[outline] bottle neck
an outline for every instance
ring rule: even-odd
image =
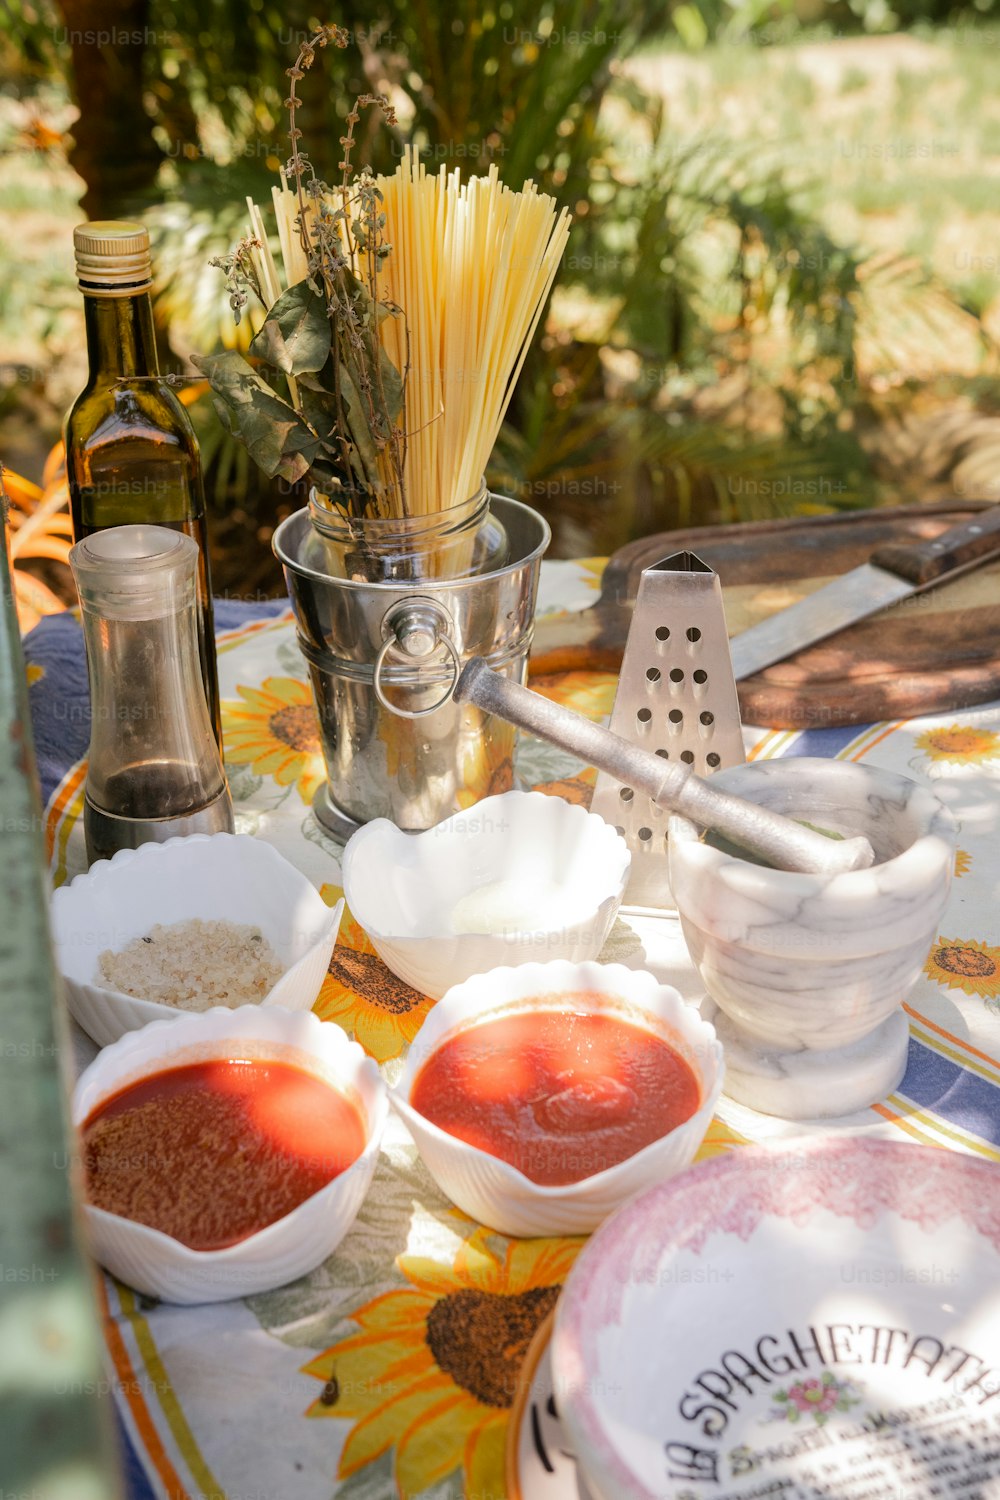
[[[150,293],[146,291],[112,297],[87,295],[85,290],[84,301],[88,356],[91,380],[98,381],[135,376],[155,376],[159,374]]]

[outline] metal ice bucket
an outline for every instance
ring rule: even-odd
[[[313,799],[316,816],[341,841],[365,822],[384,815],[404,830],[421,831],[490,794],[513,787],[514,729],[503,720],[451,698],[461,668],[470,657],[483,656],[494,670],[523,683],[532,636],[540,561],[551,537],[547,523],[529,507],[504,497],[492,497],[490,509],[508,532],[507,562],[491,571],[467,578],[380,583],[334,577],[306,564],[312,529],[308,509],[300,510],[278,526],[272,542],[284,572],[297,625],[298,643],[309,666],[328,780]]]

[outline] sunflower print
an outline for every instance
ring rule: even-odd
[[[310,689],[305,682],[286,677],[267,677],[259,687],[237,686],[242,703],[230,699],[221,705],[226,761],[236,765],[246,765],[259,775],[271,775],[280,787],[289,787],[294,783],[303,802],[309,804],[325,777],[318,727]]]
[[[478,1228],[462,1242],[450,1267],[420,1256],[400,1255],[396,1264],[409,1285],[375,1298],[351,1316],[360,1329],[307,1364],[302,1372],[324,1383],[306,1416],[348,1419],[353,1423],[340,1458],[337,1478],[343,1481],[392,1449],[395,1480],[401,1500],[410,1500],[461,1468],[465,1494],[481,1500],[504,1500],[504,1438],[521,1366],[534,1333],[551,1310],[584,1239],[504,1240]],[[506,1247],[500,1252],[491,1248],[491,1239]]]
[[[748,1138],[736,1131],[717,1116],[711,1121],[705,1136],[695,1156],[695,1162],[700,1162],[728,1152],[738,1145],[748,1144]]]
[[[413,1040],[434,1002],[398,978],[386,967],[363,930],[345,905],[337,940],[327,974],[313,1008],[322,1020],[335,1022],[352,1035],[376,1062],[383,1063],[398,1056]],[[325,883],[319,892],[328,905],[333,906],[344,895],[340,887]]]
[[[942,986],[962,990],[966,995],[983,997],[988,1002],[1000,994],[1000,948],[974,940],[939,937],[925,964],[924,974]]]
[[[515,728],[496,716],[490,717],[471,704],[461,708],[458,746],[459,762],[455,795],[456,811],[465,810],[487,796],[512,790],[514,786],[513,757],[516,733]],[[421,786],[431,777],[454,777],[452,750],[428,742],[425,732],[406,720],[385,714],[378,735],[383,742],[387,777],[403,786]]]
[[[949,762],[962,765],[979,764],[1000,758],[1000,732],[971,725],[956,724],[924,731],[915,739],[915,746],[934,762]]]
[[[589,808],[594,792],[597,773],[594,768],[585,768],[578,775],[536,784],[533,790],[549,795],[560,797],[571,803]]]
[[[956,849],[955,855],[954,872],[955,877],[958,878],[967,873],[972,863],[972,856],[970,852],[962,849]]]
[[[577,564],[584,576],[584,581],[587,587],[595,592],[599,592],[608,560],[606,556],[576,559]]]
[[[487,797],[514,789],[514,755],[516,732],[513,726],[495,716],[489,717],[473,705],[465,705],[462,711],[462,742],[460,777],[461,785],[455,794],[458,810],[465,810]]]
[[[563,672],[542,673],[531,676],[530,687],[553,701],[595,720],[605,719],[612,712],[619,679],[617,674],[603,671],[570,670]]]
[[[377,735],[384,745],[386,775],[389,781],[412,786],[418,782],[420,757],[426,753],[419,750],[420,742],[415,736],[412,722],[391,714],[383,714]]]

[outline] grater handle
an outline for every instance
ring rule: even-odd
[[[775,868],[827,876],[867,867],[875,861],[870,841],[862,837],[836,841],[764,807],[716,788],[681,763],[669,762],[629,743],[625,739],[491,670],[482,658],[472,658],[463,670],[454,690],[455,702],[468,701],[567,750],[626,784],[643,791],[659,804],[687,816],[699,826],[717,831],[732,842],[763,858]]]

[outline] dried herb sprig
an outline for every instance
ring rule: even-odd
[[[284,171],[293,183],[298,205],[297,229],[310,271],[310,284],[324,296],[339,356],[333,363],[334,393],[339,440],[346,460],[350,442],[349,433],[357,418],[350,409],[355,391],[363,407],[363,419],[376,452],[388,461],[379,468],[388,472],[390,511],[405,515],[405,428],[396,421],[404,402],[407,371],[397,372],[381,348],[378,326],[383,316],[403,316],[399,307],[379,301],[378,270],[391,248],[384,241],[385,216],[381,211],[382,196],[369,169],[363,168],[352,186],[354,133],[363,108],[376,107],[390,126],[397,123],[395,111],[384,94],[361,94],[346,117],[346,134],[339,138],[343,149],[339,195],[318,179],[309,159],[298,147],[303,134],[297,125],[298,84],[314,63],[317,49],[330,43],[342,48],[347,46],[348,34],[341,26],[325,25],[301,45],[297,60],[288,71],[290,90],[287,100],[291,154]],[[365,283],[361,285],[352,268],[364,263]]]
[[[305,278],[281,291],[257,210],[250,205],[259,232],[242,240],[230,254],[213,262],[224,271],[234,317],[238,323],[252,294],[268,312],[249,348],[257,368],[234,351],[195,360],[210,380],[221,419],[267,473],[294,481],[305,477],[349,514],[407,515],[404,469],[406,457],[405,388],[410,360],[400,372],[383,349],[378,328],[386,317],[403,317],[401,309],[380,296],[379,270],[392,249],[386,242],[382,195],[369,168],[354,170],[355,129],[364,108],[376,107],[391,126],[396,114],[383,94],[361,94],[347,117],[338,188],[320,181],[300,143],[298,85],[322,47],[348,45],[344,29],[328,24],[304,41],[290,70],[288,109],[291,154],[283,173],[292,184],[296,211],[294,227],[307,267]]]
[[[251,291],[261,303],[267,306],[254,263],[253,251],[260,248],[258,241],[252,237],[246,237],[240,241],[232,252],[225,256],[212,258],[208,264],[224,271],[226,278],[226,286],[235,323],[239,325]]]

